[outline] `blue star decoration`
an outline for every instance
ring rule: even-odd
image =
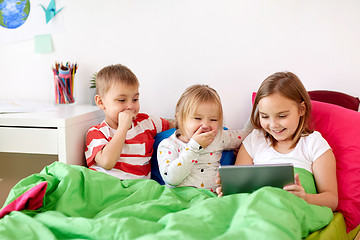
[[[40,5],[43,9],[45,13],[46,19],[46,23],[47,23],[57,14],[63,9],[63,7],[57,11],[56,10],[55,0],[51,0],[47,8],[46,8],[42,5],[40,3]]]

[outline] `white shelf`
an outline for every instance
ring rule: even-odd
[[[99,124],[104,118],[103,111],[96,106],[73,104],[60,104],[55,106],[55,110],[51,111],[22,113],[16,113],[0,114],[0,152],[34,153],[39,154],[58,154],[60,162],[71,164],[84,165],[85,163],[84,153],[85,147],[85,135],[87,131],[92,125]]]

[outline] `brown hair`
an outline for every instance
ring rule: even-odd
[[[130,69],[125,66],[120,64],[115,64],[117,65],[110,65],[103,68],[96,74],[96,94],[102,95],[106,94],[110,87],[114,84],[120,83],[132,86],[139,85],[139,84],[138,80],[136,76]]]
[[[187,88],[181,96],[176,106],[176,123],[177,127],[180,131],[180,133],[184,134],[185,128],[183,125],[183,123],[196,109],[200,103],[206,103],[210,102],[215,104],[218,106],[219,118],[218,120],[222,130],[223,120],[223,111],[220,97],[215,90],[207,85],[197,84],[191,86]]]
[[[309,121],[311,114],[311,103],[310,98],[304,86],[298,77],[294,74],[290,72],[278,72],[271,75],[264,80],[260,86],[257,92],[254,102],[251,115],[251,122],[255,129],[262,129],[260,122],[260,118],[258,110],[258,104],[261,99],[276,93],[296,102],[300,105],[303,101],[305,105],[305,113],[300,119],[298,127],[292,137],[293,137],[294,142],[291,148],[295,147],[299,140],[301,136],[306,136],[313,132],[309,127]],[[265,137],[270,140],[272,146],[275,146],[277,142],[270,134],[264,131]]]

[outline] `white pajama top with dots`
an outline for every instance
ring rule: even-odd
[[[161,141],[159,145],[157,154],[160,173],[166,185],[171,187],[180,186],[191,186],[199,188],[204,188],[213,191],[220,185],[216,183],[218,171],[223,150],[229,150],[238,149],[243,140],[251,131],[252,127],[249,129],[232,131],[224,130],[218,133],[212,143],[207,148],[203,148],[192,138],[187,144],[178,139],[177,135],[177,131],[168,138]]]

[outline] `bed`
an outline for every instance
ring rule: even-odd
[[[337,162],[337,170],[339,194],[339,207],[334,213],[329,208],[312,205],[281,189],[265,187],[250,194],[235,194],[219,198],[207,190],[188,187],[171,188],[164,186],[156,165],[156,150],[152,162],[152,180],[119,180],[111,176],[91,170],[81,166],[69,165],[57,162],[45,167],[41,172],[27,177],[16,184],[10,192],[4,205],[0,211],[0,239],[170,239],[308,239],[355,239],[360,229],[360,113],[352,109],[326,102],[312,100],[313,110],[312,123],[315,129],[321,132],[333,149]],[[231,153],[227,151],[222,158],[222,164],[233,164]],[[159,141],[170,134],[170,130],[157,135],[154,145],[155,149]]]

